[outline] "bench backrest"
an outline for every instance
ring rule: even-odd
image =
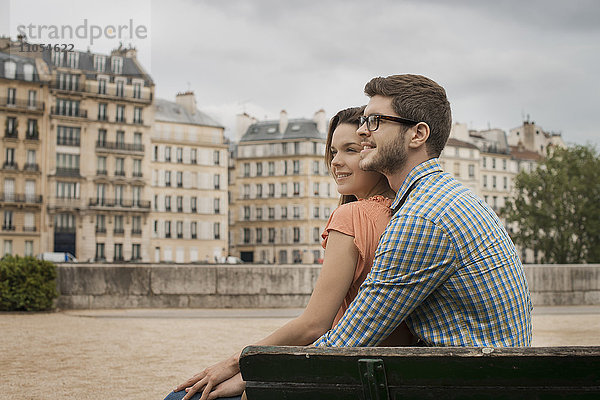
[[[249,346],[244,349],[240,361],[240,366],[246,385],[246,393],[249,400],[258,399],[314,400],[325,399],[437,399],[600,399],[600,347],[502,348],[466,348],[462,347],[440,348],[326,348],[304,347]]]

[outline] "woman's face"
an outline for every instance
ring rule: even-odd
[[[354,195],[358,198],[367,198],[382,177],[379,173],[372,171],[364,171],[359,168],[360,154],[362,149],[361,142],[361,137],[356,133],[357,127],[352,124],[341,124],[334,130],[331,145],[331,151],[333,158],[331,164],[331,169],[337,184],[337,189],[340,194],[345,195]]]

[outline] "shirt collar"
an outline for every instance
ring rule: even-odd
[[[435,172],[441,172],[443,171],[439,163],[438,158],[432,158],[416,166],[410,171],[408,175],[403,182],[397,194],[395,199],[390,208],[395,209],[401,201],[407,194],[408,191],[413,185],[416,181],[425,176]]]

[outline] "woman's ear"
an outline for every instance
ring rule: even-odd
[[[409,143],[409,148],[416,149],[422,146],[424,146],[430,134],[430,129],[427,123],[423,122],[419,122],[417,125],[410,130],[412,134],[411,139]]]

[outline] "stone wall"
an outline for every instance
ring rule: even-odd
[[[58,268],[58,288],[61,294],[57,306],[62,309],[139,308],[267,308],[304,307],[307,303],[321,268],[317,265],[176,265],[154,264],[61,264]],[[525,269],[534,305],[571,305],[600,304],[600,264],[588,265],[526,265]]]

